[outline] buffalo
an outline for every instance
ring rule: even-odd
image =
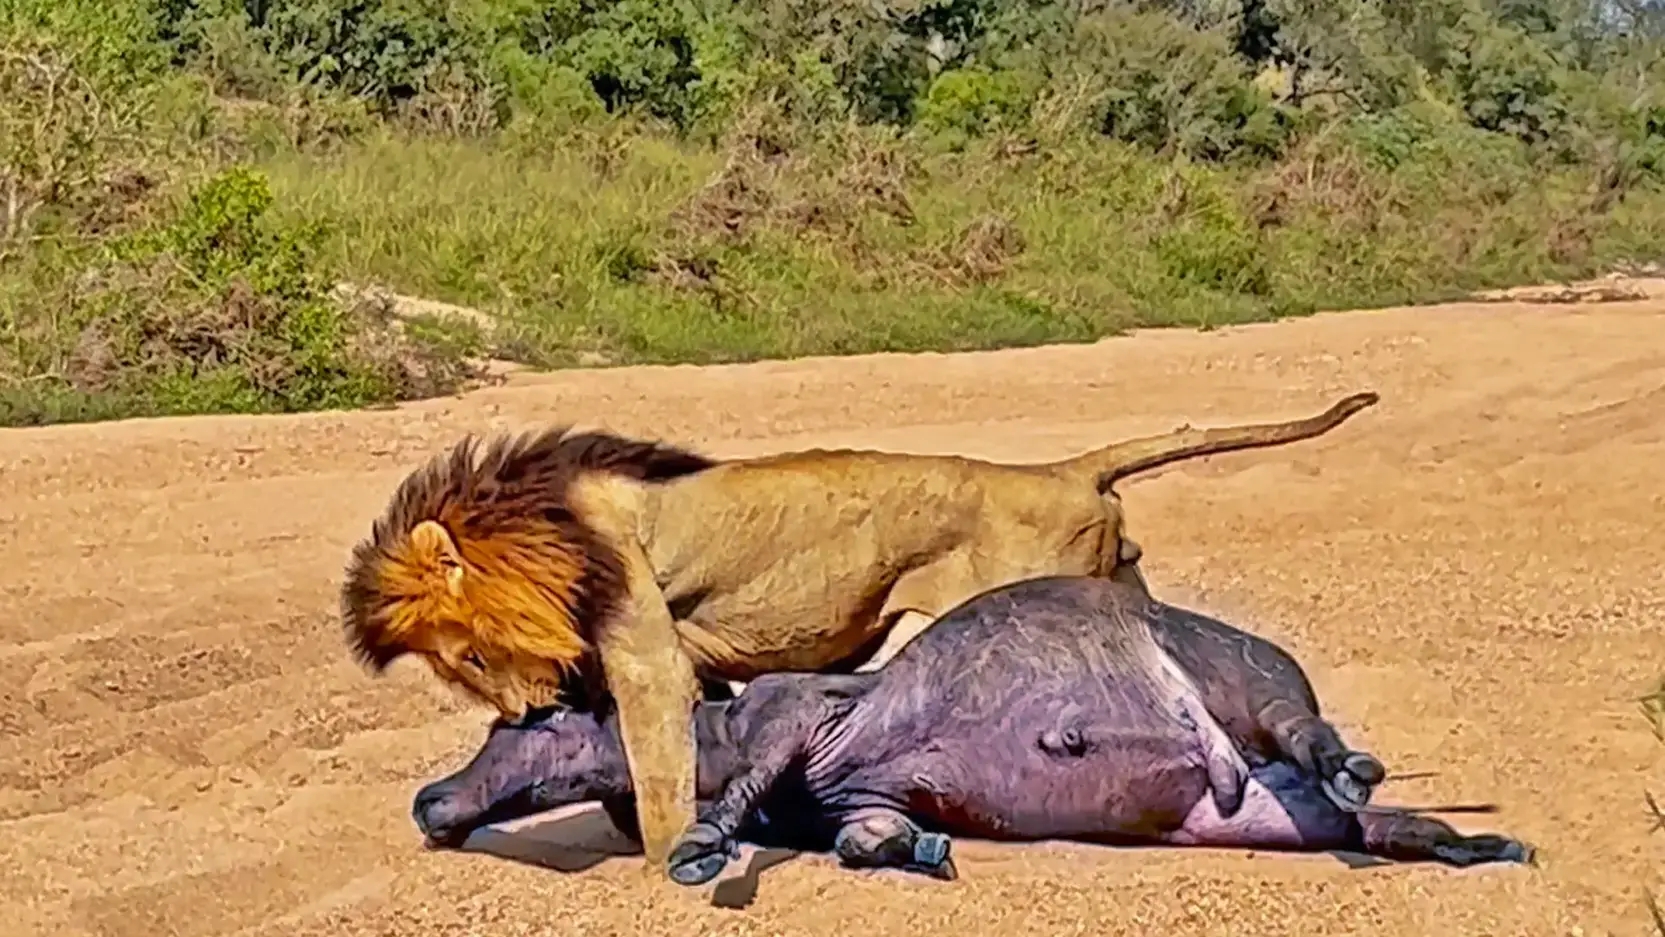
[[[686,886],[710,882],[737,854],[739,840],[832,850],[846,867],[901,869],[945,879],[955,878],[950,836],[1016,841],[1065,839],[1106,844],[1235,847],[1274,850],[1346,850],[1397,861],[1435,861],[1454,866],[1532,862],[1533,846],[1499,834],[1466,835],[1423,811],[1369,803],[1388,773],[1378,758],[1350,748],[1324,717],[1308,678],[1294,658],[1273,643],[1204,615],[1166,604],[1120,582],[1090,577],[1045,577],[990,589],[945,613],[876,671],[850,674],[775,673],[759,677],[733,700],[700,702],[696,708],[699,814],[668,857],[670,877]],[[629,833],[631,786],[615,716],[555,709],[516,724],[497,723],[469,765],[417,793],[412,815],[431,846],[455,846],[482,825],[571,803],[600,800]]]

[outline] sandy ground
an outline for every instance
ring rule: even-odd
[[[1475,304],[1337,315],[1212,333],[1150,333],[1091,345],[956,356],[887,356],[704,369],[657,368],[516,378],[502,388],[398,410],[285,418],[148,421],[0,433],[0,894],[6,935],[277,935],[760,934],[1222,934],[1651,934],[1642,890],[1665,879],[1665,833],[1651,833],[1645,792],[1665,793],[1665,755],[1636,702],[1665,671],[1665,291],[1650,301],[1584,305]],[[662,436],[728,455],[845,444],[1034,461],[1177,424],[1298,417],[1367,387],[1384,401],[1321,440],[1189,464],[1124,485],[1125,500],[1153,587],[1168,598],[1226,616],[1281,641],[1302,659],[1343,731],[1398,770],[1440,773],[1384,788],[1383,800],[1498,803],[1497,815],[1453,817],[1460,827],[1502,829],[1541,846],[1538,868],[1351,867],[1333,856],[960,842],[957,884],[840,871],[824,856],[760,856],[705,891],[651,885],[594,812],[477,834],[468,853],[426,853],[406,811],[415,787],[465,760],[481,737],[485,713],[464,707],[412,664],[373,680],[348,660],[333,612],[343,558],[403,473],[465,431],[558,419]]]

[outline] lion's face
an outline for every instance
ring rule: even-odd
[[[377,670],[406,653],[420,656],[440,679],[469,696],[496,708],[505,721],[518,722],[528,710],[556,704],[565,674],[572,672],[588,649],[570,612],[577,565],[538,540],[500,536],[458,543],[439,523],[429,521],[418,525],[407,537],[385,548],[365,549],[345,590],[350,639]]]
[[[437,630],[444,638],[416,651],[441,680],[477,700],[494,707],[505,721],[511,724],[518,723],[529,710],[555,705],[561,687],[560,672],[556,664],[546,659],[495,647],[472,639],[466,629],[454,626]]]

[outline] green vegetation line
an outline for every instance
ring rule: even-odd
[[[1659,260],[1665,227],[1665,5],[1649,0],[1176,0],[1094,4],[1009,0],[932,0],[889,7],[781,0],[13,0],[0,6],[0,425],[158,414],[295,411],[375,405],[455,391],[488,353],[546,367],[601,363],[702,362],[889,350],[956,350],[1094,339],[1136,326],[1210,327],[1328,310],[1441,300],[1478,288],[1587,275],[1618,262]],[[481,309],[495,326],[394,314],[385,302],[341,300],[344,282]]]

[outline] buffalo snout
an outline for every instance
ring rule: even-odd
[[[449,778],[428,784],[419,790],[415,796],[412,808],[413,819],[425,838],[426,844],[432,848],[456,848],[461,846],[475,827],[472,822],[478,814],[478,807],[470,801],[461,787]]]

